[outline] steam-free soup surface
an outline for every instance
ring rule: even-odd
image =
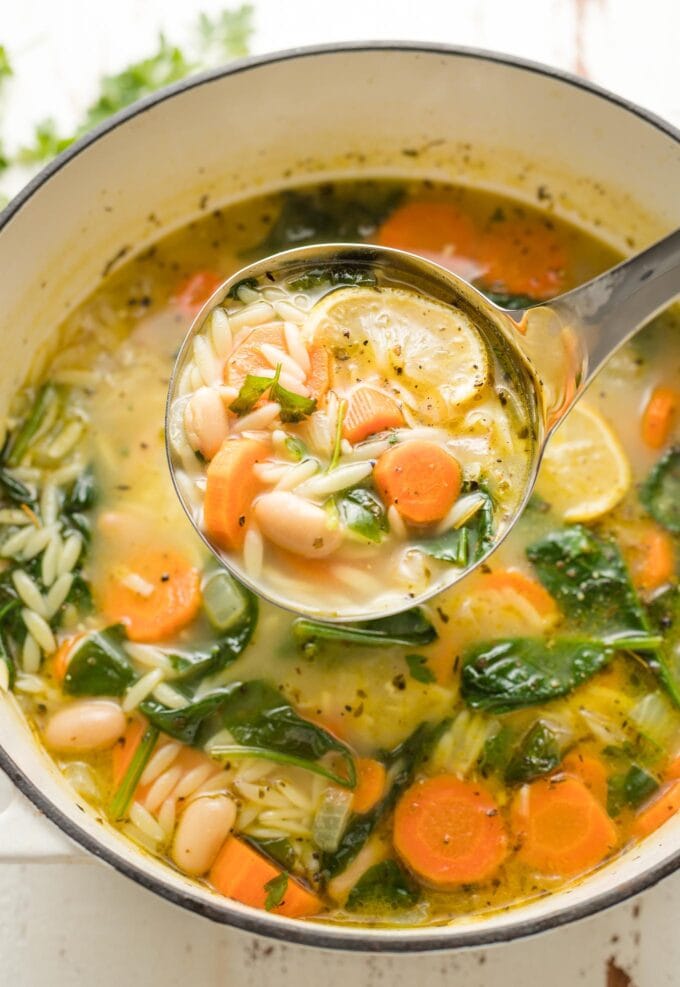
[[[579,878],[663,824],[680,805],[677,551],[678,531],[680,345],[674,316],[662,315],[616,356],[550,442],[535,496],[519,525],[481,570],[425,607],[370,624],[328,628],[261,603],[216,565],[191,527],[171,487],[164,453],[164,403],[174,355],[193,315],[220,281],[249,260],[299,242],[367,239],[420,252],[454,268],[506,305],[544,299],[595,275],[617,259],[606,247],[553,217],[470,189],[381,181],[299,189],[210,213],[114,273],[55,333],[55,350],[38,382],[15,396],[0,471],[2,678],[82,802],[133,841],[220,895],[289,916],[355,923],[421,925],[520,904]]]

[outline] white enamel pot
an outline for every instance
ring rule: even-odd
[[[652,115],[578,79],[516,59],[471,50],[395,43],[350,45],[294,51],[248,60],[168,89],[113,118],[55,160],[0,215],[0,256],[3,332],[0,344],[0,415],[13,391],[46,352],[54,326],[100,281],[101,275],[166,231],[211,208],[250,193],[323,178],[378,174],[446,179],[500,189],[568,216],[630,252],[680,224],[680,133]],[[239,905],[193,883],[133,847],[74,797],[33,737],[11,695],[0,699],[0,765],[23,793],[74,842],[160,896],[214,920],[274,937],[316,946],[371,951],[419,951],[497,943],[545,930],[596,912],[651,885],[680,866],[680,814],[651,837],[579,884],[520,908],[427,929],[373,929],[288,920]]]

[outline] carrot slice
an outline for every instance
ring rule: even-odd
[[[351,394],[343,424],[343,437],[352,443],[358,443],[370,435],[386,429],[398,427],[404,425],[404,418],[397,402],[388,395],[372,387],[363,386],[358,388]]]
[[[606,804],[608,791],[608,779],[606,767],[600,758],[586,751],[574,750],[563,759],[560,770],[569,775],[579,778],[600,803]]]
[[[557,606],[554,599],[540,583],[518,570],[496,570],[490,573],[482,574],[479,581],[479,590],[498,590],[511,589],[526,599],[538,614],[546,617],[555,615],[557,611]]]
[[[273,370],[270,363],[262,353],[261,348],[263,344],[269,344],[285,352],[286,348],[284,333],[281,323],[266,323],[253,329],[233,351],[227,360],[224,369],[224,382],[236,388],[240,389],[248,375],[260,375],[265,370]]]
[[[63,682],[68,668],[72,651],[76,643],[85,636],[84,632],[70,636],[63,641],[61,643],[54,654],[52,660],[52,674],[55,680],[59,683]]]
[[[457,499],[461,488],[461,471],[457,460],[442,447],[434,442],[411,440],[398,444],[381,455],[374,469],[374,479],[384,501],[395,506],[405,520],[414,524],[429,524],[442,519]]]
[[[511,816],[512,829],[521,841],[519,857],[529,867],[542,873],[557,876],[570,876],[593,868],[616,847],[618,841],[616,827],[601,804],[582,780],[572,777],[560,779],[541,779],[521,788],[512,805]]]
[[[198,271],[188,277],[178,288],[173,298],[174,302],[187,317],[193,318],[202,306],[224,280],[221,276],[211,271]]]
[[[522,216],[491,223],[480,237],[477,257],[483,269],[482,281],[488,288],[515,294],[525,294],[536,299],[545,299],[558,294],[563,288],[567,260],[563,242],[550,221],[540,215],[528,213]]]
[[[632,581],[637,589],[647,591],[655,590],[671,580],[675,572],[675,550],[671,536],[659,526],[650,523],[637,533],[635,541],[630,547],[629,557]]]
[[[138,715],[129,721],[124,735],[118,743],[112,748],[112,773],[114,788],[118,788],[130,764],[146,730],[148,723],[145,717]]]
[[[388,246],[414,252],[459,271],[463,275],[474,277],[474,269],[469,269],[469,259],[475,256],[475,242],[478,237],[473,220],[458,207],[450,203],[434,201],[412,201],[395,210],[382,225],[376,234],[376,242]]]
[[[226,440],[208,467],[204,506],[204,521],[206,530],[210,538],[223,548],[229,550],[239,549],[242,545],[254,498],[262,487],[253,472],[253,466],[267,457],[269,451],[266,444],[255,439],[241,438]]]
[[[353,795],[352,809],[355,813],[362,814],[371,810],[381,799],[385,791],[386,775],[386,769],[382,762],[368,758],[359,758],[356,760],[357,782]]]
[[[266,884],[283,873],[277,867],[237,837],[230,836],[221,849],[209,874],[210,883],[222,894],[251,907],[263,909],[267,898]],[[319,898],[289,877],[282,902],[271,910],[277,914],[292,918],[311,916],[318,913],[323,907]]]
[[[312,345],[309,351],[310,369],[305,382],[312,396],[320,405],[330,386],[331,372],[330,354],[323,345]]]
[[[643,413],[641,425],[642,440],[651,448],[658,449],[664,446],[668,440],[671,428],[675,414],[680,406],[680,392],[667,386],[658,386],[653,389]]]
[[[508,845],[506,830],[495,802],[483,786],[451,775],[444,775],[414,783],[402,796],[396,808],[394,820],[394,845],[401,858],[422,880],[437,888],[448,889],[461,884],[486,880],[495,873],[507,855]]]
[[[668,765],[664,773],[664,778],[667,780],[673,780],[680,779],[680,756],[676,756]]]
[[[644,838],[656,830],[680,809],[680,779],[675,778],[662,786],[654,795],[651,800],[638,812],[631,828],[631,833],[639,838]]]
[[[114,567],[107,575],[101,595],[101,608],[109,622],[123,624],[131,641],[154,642],[163,640],[175,634],[195,618],[201,605],[200,578],[198,570],[181,554],[169,548],[158,549],[148,548],[129,559],[125,568],[128,573],[136,576],[149,587],[142,592],[124,582],[119,570]]]

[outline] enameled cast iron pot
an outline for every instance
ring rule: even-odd
[[[52,329],[98,282],[102,275],[153,239],[208,209],[254,192],[321,179],[370,174],[438,178],[495,188],[554,209],[630,252],[680,224],[680,133],[660,119],[580,80],[528,62],[473,50],[393,43],[346,45],[298,50],[247,60],[167,89],[116,116],[61,155],[32,182],[0,216],[0,268],[2,284],[2,335],[0,339],[0,416],[13,392],[48,351]],[[437,928],[380,930],[294,921],[247,908],[200,887],[138,850],[79,803],[34,740],[11,695],[0,699],[0,766],[39,809],[76,842],[135,881],[171,901],[214,920],[278,938],[317,946],[376,951],[419,951],[497,943],[551,928],[593,913],[646,888],[680,866],[680,814],[647,840],[576,886],[525,906],[483,918],[463,918]]]

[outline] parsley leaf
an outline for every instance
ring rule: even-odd
[[[218,64],[226,59],[247,54],[249,40],[252,33],[252,6],[246,4],[232,10],[228,9],[217,14],[214,18],[201,14],[195,27],[193,41],[189,44],[190,54],[168,41],[162,32],[159,37],[157,50],[149,56],[131,64],[120,72],[102,77],[99,95],[87,109],[82,120],[73,134],[61,134],[51,117],[38,124],[32,144],[21,148],[17,155],[17,162],[24,164],[35,164],[45,162],[113,114],[163,87],[183,79],[195,72]],[[0,79],[12,72],[4,48],[0,47]]]
[[[288,885],[288,875],[285,873],[281,873],[267,882],[264,886],[267,895],[265,901],[265,910],[270,911],[279,906],[283,901]]]
[[[252,410],[257,402],[272,386],[274,378],[264,377],[248,374],[235,399],[229,406],[230,410],[239,416],[243,416]]]
[[[252,375],[248,374],[235,400],[229,406],[232,411],[241,417],[253,409],[259,399],[268,391],[270,400],[280,405],[280,417],[282,422],[289,423],[298,422],[313,412],[316,407],[316,400],[298,395],[281,386],[279,380],[282,365],[278,364],[274,378]]]
[[[409,654],[404,657],[408,666],[411,677],[417,681],[425,684],[429,684],[436,681],[436,677],[428,665],[426,656],[418,654]]]
[[[0,85],[7,78],[13,75],[13,70],[6,47],[0,44]]]

